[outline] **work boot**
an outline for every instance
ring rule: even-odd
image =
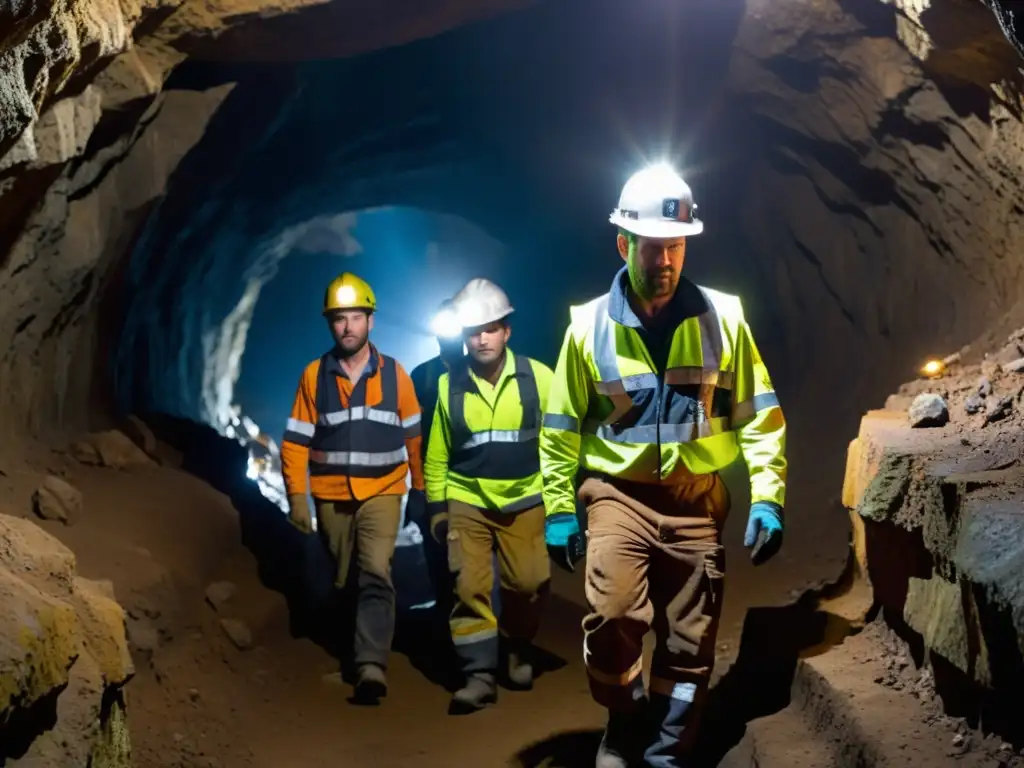
[[[378,704],[380,699],[384,698],[387,693],[387,684],[385,671],[380,665],[368,663],[359,666],[356,678],[354,696],[357,702],[365,704]]]
[[[641,763],[649,731],[642,708],[629,712],[609,711],[608,722],[597,752],[595,764],[596,768],[633,768]]]
[[[533,667],[529,659],[529,644],[522,642],[510,642],[507,653],[506,666],[507,686],[513,690],[527,691],[533,689]]]
[[[450,709],[450,714],[468,714],[478,711],[495,702],[497,698],[495,675],[490,673],[477,672],[471,674],[468,678],[465,685],[454,694],[451,702]]]

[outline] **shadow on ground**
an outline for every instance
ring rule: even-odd
[[[729,751],[742,740],[748,721],[777,712],[789,705],[791,686],[799,657],[817,654],[839,642],[851,632],[849,624],[835,616],[816,610],[817,596],[810,592],[794,604],[782,607],[752,608],[745,616],[738,658],[710,692],[699,741],[696,747],[695,766],[717,766]],[[559,734],[526,747],[511,758],[510,765],[522,768],[592,768],[601,731],[574,731]]]
[[[303,534],[290,525],[284,513],[261,494],[256,484],[246,477],[248,453],[239,443],[223,437],[206,425],[164,415],[149,414],[143,417],[158,439],[179,450],[183,457],[182,469],[207,483],[228,497],[239,514],[241,542],[255,556],[262,585],[285,596],[289,611],[289,628],[293,636],[308,638],[340,661],[349,658],[355,605],[353,589],[339,592],[333,588],[334,568],[331,558],[316,536]],[[436,609],[399,610],[393,650],[408,657],[412,665],[431,682],[452,691],[459,683],[454,674],[454,658],[445,616]],[[536,648],[535,669],[540,675],[566,665],[564,659]],[[342,676],[350,682],[352,670],[343,665]]]

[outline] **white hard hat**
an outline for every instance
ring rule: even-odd
[[[482,326],[503,319],[514,311],[507,295],[503,290],[491,281],[481,278],[475,278],[468,283],[454,296],[454,306],[460,325],[464,328],[472,328]]]
[[[695,217],[696,208],[690,187],[670,165],[658,164],[644,169],[631,176],[622,189],[617,207],[612,213],[608,221],[622,229],[642,237],[665,239],[700,234],[703,230],[703,222]]]

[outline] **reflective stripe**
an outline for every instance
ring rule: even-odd
[[[761,394],[755,395],[752,399],[744,401],[735,405],[732,414],[732,420],[738,424],[748,421],[761,411],[773,407],[780,406],[777,396],[775,392],[767,392]]]
[[[457,646],[474,644],[496,638],[498,634],[497,628],[490,628],[469,634],[461,635],[453,632],[452,643]]]
[[[402,464],[408,457],[407,450],[403,447],[402,449],[383,453],[358,452],[354,451],[319,451],[315,450],[310,452],[310,461],[327,466],[353,466],[376,467]]]
[[[534,440],[539,436],[539,429],[535,428],[527,430],[492,430],[473,433],[469,439],[458,448],[464,450],[492,443],[522,443]]]
[[[617,428],[613,425],[600,424],[595,421],[584,421],[583,432],[594,435],[609,442],[642,444],[673,443],[685,443],[727,432],[730,428],[730,418],[719,417],[697,421],[692,421],[676,424],[655,424],[622,428]]]
[[[628,687],[642,672],[642,658],[637,660],[629,669],[624,672],[616,674],[608,673],[596,669],[589,664],[590,655],[585,647],[584,660],[588,675],[598,682],[606,686],[621,687]]]
[[[417,413],[403,420],[401,425],[407,429],[415,425],[420,424],[422,416],[422,413]]]
[[[352,421],[366,420],[391,426],[404,425],[396,412],[361,406],[322,414],[318,418],[319,423],[326,425],[333,426]]]
[[[580,428],[580,423],[578,419],[571,416],[560,414],[553,414],[545,413],[543,416],[543,424],[544,428],[575,432],[579,432]]]
[[[697,684],[692,682],[675,682],[651,676],[650,685],[651,692],[660,694],[678,701],[689,703],[693,702],[698,688]]]
[[[312,437],[315,432],[315,425],[311,423],[292,418],[288,418],[286,430],[292,432],[308,437]]]
[[[731,390],[734,385],[734,375],[732,371],[709,370],[702,367],[690,366],[669,368],[665,373],[665,383],[674,386],[697,385],[709,386]]]
[[[524,497],[504,506],[499,510],[503,513],[513,513],[518,512],[538,506],[542,504],[542,493],[538,493]]]

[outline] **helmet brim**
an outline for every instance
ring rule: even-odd
[[[668,220],[661,221],[655,220],[639,220],[628,218],[613,212],[609,218],[610,223],[637,236],[656,239],[668,239],[702,234],[704,228],[703,221],[699,219],[687,222]]]

